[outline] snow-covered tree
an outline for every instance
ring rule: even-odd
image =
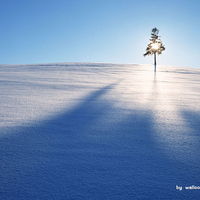
[[[158,36],[159,30],[157,28],[153,28],[151,33],[151,37],[150,42],[147,47],[146,50],[146,54],[145,52],[144,56],[149,55],[154,55],[154,60],[155,70],[156,72],[156,52],[158,55],[163,53],[161,52],[165,50],[164,44],[163,46],[161,39],[160,40],[160,36]]]

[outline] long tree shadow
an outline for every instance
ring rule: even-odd
[[[200,155],[200,114],[195,111],[183,110],[181,111],[180,111],[182,115],[188,130],[187,133],[188,141],[187,139],[187,144],[189,147],[186,153],[190,156],[192,164],[194,165],[197,163],[199,167]],[[200,174],[199,175],[200,177]]]
[[[163,199],[167,196],[171,199],[184,199],[175,190],[175,184],[182,183],[187,183],[188,176],[184,177],[188,169],[180,170],[180,165],[172,160],[166,158],[159,149],[154,137],[155,133],[153,116],[151,110],[131,110],[131,114],[126,114],[123,109],[115,108],[112,103],[101,99],[105,94],[113,89],[117,83],[115,83],[98,90],[91,94],[81,103],[70,111],[61,114],[43,122],[38,125],[16,130],[8,137],[2,137],[0,141],[0,150],[1,154],[0,167],[0,195],[1,199],[19,199],[17,200],[32,199],[108,199]],[[184,193],[184,198],[193,199],[197,193],[193,195]]]
[[[187,123],[190,128],[191,133],[199,137],[200,135],[200,114],[196,111],[192,111],[184,110],[186,111],[181,111],[183,116],[186,120]]]

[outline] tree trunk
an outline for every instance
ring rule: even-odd
[[[154,70],[156,73],[156,51],[154,54]]]

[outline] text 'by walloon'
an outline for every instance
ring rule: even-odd
[[[200,190],[200,186],[193,186],[195,185],[189,186],[184,186],[186,187],[176,185],[176,190],[178,190],[182,191],[183,189],[188,190]]]

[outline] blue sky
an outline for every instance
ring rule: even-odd
[[[0,64],[30,64],[43,63],[66,62],[97,62],[147,64],[153,64],[153,57],[143,57],[146,47],[149,42],[150,34],[152,28],[157,27],[160,31],[161,39],[166,48],[162,55],[158,57],[158,64],[189,67],[200,67],[200,50],[199,46],[200,42],[200,1],[198,0],[132,0],[16,0],[0,0]]]

